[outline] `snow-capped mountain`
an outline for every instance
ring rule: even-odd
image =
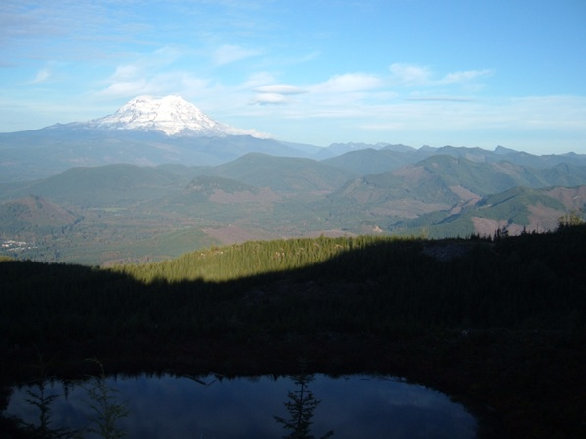
[[[299,157],[308,157],[321,148],[316,146],[296,144],[277,140],[253,130],[241,130],[215,121],[180,96],[168,96],[161,98],[138,96],[124,105],[113,114],[86,122],[74,122],[53,125],[42,129],[0,134],[0,182],[31,180],[49,176],[73,167],[98,166],[123,163],[144,166],[155,166],[165,164],[181,164],[189,166],[215,166],[235,159],[249,153],[262,153],[276,156]]]
[[[88,126],[92,128],[126,130],[161,131],[170,136],[183,135],[217,136],[236,135],[251,135],[255,137],[266,137],[257,132],[234,128],[214,121],[195,106],[176,94],[160,98],[156,98],[149,96],[140,96],[133,99],[124,105],[113,114],[88,122]]]

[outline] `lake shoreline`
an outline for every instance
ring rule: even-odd
[[[586,363],[585,336],[556,332],[515,332],[508,330],[446,332],[439,334],[410,334],[393,337],[334,334],[318,336],[292,336],[287,340],[272,338],[242,340],[214,339],[185,340],[147,346],[147,341],[134,342],[135,349],[120,345],[99,351],[89,346],[74,346],[41,354],[46,367],[43,373],[55,377],[82,377],[95,372],[95,366],[85,360],[89,357],[99,359],[108,374],[161,373],[203,375],[213,373],[228,377],[262,375],[289,375],[301,372],[335,375],[359,373],[392,375],[446,393],[455,401],[463,404],[479,420],[479,438],[528,437],[581,437],[586,431],[584,420],[586,402],[579,390],[586,388],[586,378],[582,367]],[[2,386],[5,391],[9,385],[38,379],[39,367],[38,352],[5,352],[2,368]]]

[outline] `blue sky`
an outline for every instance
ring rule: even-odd
[[[288,141],[327,145],[334,142],[402,143],[414,146],[478,146],[491,149],[498,145],[538,153],[586,152],[586,0],[293,0],[165,0],[1,0],[0,5],[0,132],[42,128],[57,123],[84,121],[110,114],[135,96],[180,94],[214,119],[240,128],[257,130]]]

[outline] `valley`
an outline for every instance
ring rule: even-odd
[[[362,234],[437,237],[491,236],[499,230],[512,234],[555,229],[560,217],[571,212],[582,216],[586,205],[586,166],[574,158],[551,165],[551,157],[532,158],[533,167],[498,159],[496,152],[474,150],[475,156],[466,148],[451,148],[433,152],[419,150],[393,151],[392,157],[402,157],[401,164],[422,154],[428,157],[408,165],[381,165],[388,153],[384,147],[380,150],[369,148],[322,160],[296,157],[281,157],[255,152],[216,166],[157,165],[149,167],[125,164],[73,168],[46,178],[0,185],[0,238],[4,241],[24,241],[31,245],[22,247],[1,247],[2,254],[23,259],[58,262],[77,262],[100,265],[126,261],[165,260],[195,249],[250,240],[318,236],[353,236]],[[373,174],[359,174],[372,169],[368,162],[389,171]],[[485,155],[484,161],[470,161],[481,153]],[[506,158],[516,157],[512,152]]]
[[[338,143],[325,147],[289,143],[238,131],[210,119],[179,98],[134,100],[112,115],[89,122],[59,125],[35,131],[0,134],[0,326],[4,335],[1,342],[0,404],[7,404],[11,386],[34,379],[39,370],[67,379],[84,373],[83,359],[97,358],[113,373],[220,373],[226,376],[300,373],[367,373],[393,375],[442,390],[465,404],[479,420],[479,437],[582,437],[584,405],[584,254],[586,198],[586,155],[570,154],[536,156],[500,146],[491,151],[473,147],[413,147],[397,144]],[[0,432],[28,436],[22,422],[0,415]]]
[[[0,134],[0,239],[4,242],[27,242],[26,246],[3,245],[0,254],[20,259],[105,265],[121,262],[157,261],[172,258],[192,250],[252,240],[320,236],[353,236],[367,234],[382,236],[417,236],[431,238],[489,236],[499,233],[543,232],[554,229],[563,215],[583,216],[586,205],[586,156],[572,153],[538,156],[500,146],[491,151],[475,147],[412,147],[400,144],[337,143],[324,147],[280,141],[253,131],[243,131],[215,121],[177,95],[158,99],[143,95],[128,102],[113,114],[87,122],[55,125],[39,130]]]

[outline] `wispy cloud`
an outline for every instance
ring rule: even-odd
[[[11,0],[4,0],[0,6],[0,42],[18,40],[24,38],[35,38],[60,35],[66,32],[68,28],[61,28],[58,24],[63,22],[63,18],[57,13],[44,8],[42,3],[38,2]],[[59,10],[59,6],[55,6],[55,10]]]
[[[265,71],[257,72],[252,74],[242,83],[241,88],[247,90],[252,89],[256,89],[263,86],[276,83],[278,81],[273,74]]]
[[[310,87],[311,92],[330,93],[340,93],[362,91],[374,89],[383,85],[383,81],[376,75],[364,73],[348,73],[346,74],[336,75],[324,82]]]
[[[402,85],[414,86],[419,85],[427,85],[431,79],[431,71],[426,67],[419,66],[401,63],[394,63],[389,68],[392,76],[391,79],[396,83]]]
[[[255,96],[253,103],[256,104],[265,105],[276,104],[283,104],[287,102],[287,98],[285,95],[277,93],[260,93]]]
[[[406,101],[435,102],[471,102],[477,100],[474,98],[465,97],[451,96],[412,96],[405,98]]]
[[[510,98],[505,100],[503,104],[510,110],[507,119],[501,123],[508,123],[512,126],[519,127],[530,130],[555,130],[562,129],[570,131],[578,130],[584,133],[583,139],[586,139],[586,126],[584,122],[586,119],[586,96],[550,95],[547,96],[531,96]],[[584,140],[580,143],[584,144]]]
[[[273,80],[260,84],[256,84],[251,90],[256,94],[250,103],[263,105],[272,104],[294,104],[288,112],[288,117],[299,117],[303,115],[314,114],[315,117],[331,117],[340,113],[341,109],[336,107],[353,104],[356,109],[362,97],[375,94],[384,86],[384,81],[376,75],[365,73],[347,73],[345,74],[335,75],[322,82],[304,85],[298,85],[277,83]],[[299,114],[295,114],[297,110]]]
[[[430,68],[426,66],[421,66],[413,64],[401,63],[392,63],[389,68],[391,75],[391,80],[393,84],[413,87],[418,86],[430,87],[434,86],[462,84],[471,82],[481,78],[489,76],[493,73],[491,69],[461,71],[451,72],[443,76],[438,78]]]
[[[122,13],[115,15],[108,13],[108,7],[105,3],[92,0],[54,0],[50,2],[38,0],[3,0],[0,5],[0,44],[23,44],[32,43],[47,50],[38,52],[36,56],[53,56],[59,51],[63,52],[64,48],[86,38],[97,45],[102,44],[119,31],[122,26],[121,21],[118,16],[129,18],[126,14]],[[45,45],[47,41],[59,41],[59,45]]]
[[[182,71],[174,71],[155,74],[138,75],[122,79],[118,78],[111,80],[107,86],[96,93],[97,96],[111,98],[130,98],[144,94],[160,95],[173,94],[181,94],[185,96],[196,96],[201,93],[206,91],[211,85],[209,80],[197,77],[188,72]]]
[[[308,92],[304,88],[292,85],[284,84],[276,84],[272,85],[266,85],[255,88],[257,92],[264,93],[274,93],[284,95],[299,94]]]
[[[142,94],[159,94],[177,93],[188,95],[209,85],[210,81],[199,77],[190,72],[175,68],[175,62],[182,58],[183,52],[174,46],[164,46],[149,53],[136,55],[131,62],[116,66],[114,72],[100,84],[99,90],[95,92],[96,96],[115,98],[130,98]]]
[[[485,69],[483,70],[474,70],[455,72],[448,74],[438,81],[437,80],[438,84],[458,84],[472,81],[480,78],[489,76],[493,74],[493,70]]]
[[[215,50],[213,54],[213,60],[216,65],[224,65],[228,64],[247,58],[259,55],[260,51],[257,50],[244,48],[238,45],[233,45],[227,44],[222,46]]]
[[[266,85],[260,86],[255,89],[257,93],[253,101],[254,104],[259,104],[263,105],[272,104],[283,104],[290,101],[290,96],[306,93],[309,91],[299,86],[284,84],[272,84],[270,85]]]
[[[129,80],[133,80],[137,78],[140,74],[141,70],[138,65],[134,65],[128,64],[130,65],[123,65],[116,67],[115,71],[110,78],[110,82],[119,82]]]
[[[39,70],[35,76],[35,77],[31,82],[31,84],[40,84],[46,82],[51,76],[51,72],[49,68],[44,68],[40,70]]]
[[[381,106],[370,112],[371,120],[363,125],[364,129],[381,130],[386,126],[412,130],[452,131],[463,130],[525,130],[532,131],[555,130],[574,130],[586,132],[583,122],[586,118],[586,98],[567,96],[540,96],[536,97],[500,98],[489,98],[458,101],[428,99],[403,101]]]
[[[175,48],[161,48],[157,52],[138,56],[131,62],[117,66],[97,95],[108,98],[129,98],[142,94],[160,95],[178,93],[189,99],[216,118],[236,126],[274,132],[275,137],[288,138],[288,120],[295,127],[303,123],[334,131],[333,125],[343,123],[345,129],[351,125],[367,136],[369,132],[388,137],[400,133],[428,132],[433,133],[453,133],[482,130],[500,132],[507,130],[583,130],[586,104],[583,98],[558,96],[519,98],[497,98],[461,92],[463,87],[489,77],[491,70],[465,70],[439,75],[426,67],[404,64],[394,64],[388,75],[361,72],[343,73],[309,84],[281,82],[275,73],[263,71],[251,74],[239,84],[228,84],[200,76],[190,71],[176,68],[175,61],[183,55]]]

